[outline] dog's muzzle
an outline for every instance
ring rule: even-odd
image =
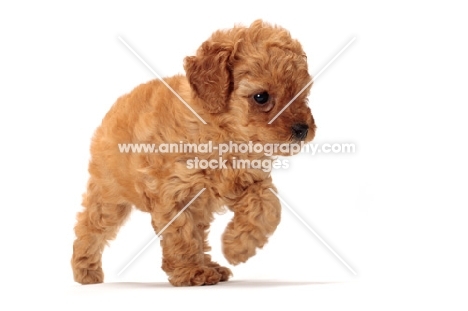
[[[307,124],[297,123],[298,124],[294,124],[291,128],[293,137],[294,138],[301,141],[305,139],[307,135],[308,131],[309,128]]]

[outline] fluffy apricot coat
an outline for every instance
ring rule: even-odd
[[[233,265],[244,262],[263,247],[280,222],[280,202],[270,188],[276,191],[269,173],[259,169],[235,168],[228,162],[228,169],[199,169],[187,167],[187,160],[197,157],[201,159],[219,159],[218,152],[197,154],[171,153],[121,153],[117,145],[127,143],[207,143],[243,142],[266,143],[294,143],[313,140],[315,132],[314,120],[307,104],[308,87],[271,125],[267,123],[312,80],[307,67],[307,58],[299,42],[292,38],[287,30],[257,20],[248,27],[237,26],[231,29],[216,31],[198,50],[195,56],[187,57],[184,61],[185,74],[164,79],[208,124],[203,124],[161,81],[155,80],[139,86],[117,100],[105,117],[92,139],[87,190],[83,197],[83,210],[78,214],[75,228],[76,238],[73,247],[72,266],[75,280],[81,284],[101,283],[104,278],[100,257],[108,240],[114,239],[119,228],[129,216],[133,206],[151,214],[153,227],[156,233],[160,232],[195,195],[205,188],[200,196],[164,230],[160,243],[163,251],[162,269],[167,273],[171,284],[178,286],[213,284],[227,280],[231,275],[230,269],[221,266],[211,259],[207,236],[214,213],[222,211],[227,206],[234,214],[222,237],[224,257]],[[271,159],[264,154],[231,152],[223,155],[223,159]],[[298,140],[292,127],[301,124],[308,129]],[[268,93],[268,102],[256,103],[254,95]]]

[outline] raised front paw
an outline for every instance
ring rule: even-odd
[[[223,254],[230,264],[235,265],[245,262],[251,257],[255,255],[257,246],[259,242],[247,233],[243,232],[236,234],[233,231],[227,230],[223,236]]]
[[[222,274],[219,273],[216,268],[208,267],[185,267],[175,269],[171,274],[169,278],[169,282],[174,286],[191,286],[210,285],[214,285],[222,280]]]

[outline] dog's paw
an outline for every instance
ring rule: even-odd
[[[256,251],[256,243],[250,239],[247,235],[247,233],[243,233],[238,236],[226,232],[223,237],[223,254],[230,264],[235,265],[246,262],[249,258],[255,255]]]
[[[212,268],[216,269],[216,270],[221,276],[220,282],[228,281],[231,276],[233,276],[233,275],[230,269],[226,267],[222,266],[220,266],[217,262],[211,261],[211,256],[206,262],[205,260],[205,265]]]
[[[185,268],[179,268],[174,270],[171,274],[169,281],[173,286],[191,286],[210,285],[214,285],[221,281],[223,276],[216,268],[206,267],[195,267],[189,268],[183,267]]]
[[[75,281],[84,285],[89,284],[93,284],[102,283],[104,280],[104,275],[102,270],[103,269],[99,267],[99,268],[95,270],[91,270],[84,268],[80,268],[74,269],[74,279]]]
[[[231,276],[233,276],[233,275],[230,269],[226,267],[220,266],[216,266],[218,267],[214,267],[214,268],[221,276],[220,280],[221,282],[228,281]]]

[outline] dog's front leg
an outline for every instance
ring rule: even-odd
[[[161,231],[169,222],[170,224],[162,233],[161,245],[163,249],[163,256],[162,269],[168,274],[170,283],[175,286],[211,285],[228,279],[223,279],[222,270],[218,271],[221,267],[216,267],[211,265],[211,261],[206,261],[204,250],[204,230],[207,225],[205,211],[204,207],[207,202],[206,198],[202,195],[177,217],[177,214],[183,207],[186,203],[182,203],[176,204],[176,207],[167,212],[159,210],[152,213],[152,223],[154,228],[157,233]]]
[[[245,262],[256,253],[256,248],[262,248],[266,243],[270,235],[274,232],[280,221],[281,209],[280,203],[277,197],[271,192],[270,188],[276,191],[270,178],[263,181],[254,183],[248,187],[238,200],[231,205],[230,209],[234,211],[234,216],[232,220],[228,225],[223,235],[223,252],[227,260],[234,265]]]

